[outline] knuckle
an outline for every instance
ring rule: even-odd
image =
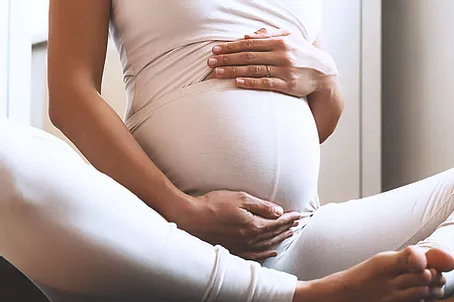
[[[246,229],[241,228],[239,231],[239,236],[242,238],[248,238],[248,233]]]
[[[260,66],[249,66],[248,69],[249,72],[255,75],[259,75],[263,73],[262,67]]]
[[[229,52],[233,51],[234,45],[233,47],[233,43],[228,43],[227,42],[226,47]]]
[[[237,73],[237,69],[234,67],[232,67],[230,72],[232,76],[235,76]]]
[[[246,49],[252,49],[255,44],[255,41],[253,40],[245,40],[243,43],[243,48]]]
[[[285,227],[286,226],[292,222],[292,220],[290,219],[285,219],[287,220],[283,220],[278,223],[278,227],[281,228]]]
[[[253,79],[251,80],[250,80],[248,84],[250,84],[247,86],[252,87],[256,87],[257,85],[257,81]]]
[[[286,39],[282,38],[278,38],[276,42],[277,45],[279,49],[286,50],[290,49],[289,48],[289,45]]]
[[[268,78],[264,79],[263,78],[263,83],[264,87],[269,88],[273,88],[274,84],[272,80]]]
[[[262,242],[259,247],[259,248],[263,250],[267,250],[271,248],[272,247],[272,243],[271,240],[267,240],[267,241]]]
[[[229,61],[228,56],[222,56],[221,61],[222,61],[225,66],[228,62]]]
[[[248,194],[244,192],[238,192],[238,199],[244,202],[250,201],[248,200],[250,199]]]
[[[285,66],[293,66],[293,61],[294,61],[292,56],[288,53],[284,53],[282,56],[282,64]]]
[[[287,90],[291,92],[294,92],[296,90],[297,86],[297,82],[298,82],[296,78],[292,78],[287,81]]]
[[[251,233],[255,235],[257,235],[261,233],[262,227],[254,223],[250,226]]]
[[[294,69],[290,68],[286,70],[286,74],[285,75],[288,80],[292,80],[296,81],[298,79],[298,75],[296,73]]]
[[[255,240],[249,239],[251,240],[247,240],[246,243],[247,247],[249,248],[253,248],[257,243]]]
[[[274,210],[273,207],[269,204],[265,204],[267,203],[263,204],[263,207],[264,211],[271,213],[275,211]]]
[[[256,55],[254,53],[250,52],[244,52],[243,54],[242,52],[242,57],[245,61],[249,62],[254,60],[256,57]]]

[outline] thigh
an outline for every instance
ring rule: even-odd
[[[429,236],[436,230],[439,225],[449,217],[454,210],[454,170],[449,170],[432,177],[382,194],[343,203],[333,203],[322,207],[316,212],[307,225],[294,241],[290,247],[271,264],[272,267],[292,273],[305,280],[322,277],[338,271],[346,269],[382,251],[397,250],[406,246],[415,244]]]
[[[259,300],[291,301],[296,283],[294,276],[261,268],[258,264],[232,256],[222,247],[214,247],[186,233],[167,221],[128,190],[106,175],[101,173],[83,161],[61,141],[39,130],[0,121],[0,253],[35,282],[55,301],[199,301],[203,300],[230,301],[246,301],[252,294]]]

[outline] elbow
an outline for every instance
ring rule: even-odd
[[[319,132],[319,136],[320,144],[324,143],[335,131],[338,125],[338,124],[343,112],[343,105],[338,107],[336,111],[328,122],[323,125],[319,125],[324,128],[323,129],[319,129],[318,134]]]
[[[318,131],[319,135],[319,143],[321,144],[325,142],[334,132],[336,128],[337,124],[336,122],[335,124],[331,125],[329,125],[323,129],[321,129]]]
[[[62,128],[80,111],[80,107],[84,99],[84,90],[73,84],[66,84],[69,83],[74,83],[74,81],[66,81],[66,83],[61,83],[61,81],[55,81],[59,83],[54,83],[50,79],[48,89],[49,93],[48,106],[48,114],[50,122],[57,128],[63,132]]]
[[[64,95],[68,95],[68,86],[64,83],[70,83],[67,78],[60,75],[55,75],[51,68],[48,73],[48,111],[47,111],[50,122],[57,128],[60,129],[61,127],[61,121],[65,119],[62,116],[64,115],[63,108],[66,106],[63,103],[65,99]],[[64,78],[64,81],[60,80]]]
[[[59,98],[55,97],[49,90],[49,98],[48,113],[49,119],[53,126],[54,126],[58,129],[61,130],[61,126],[62,116],[63,114],[61,108],[60,110],[61,105],[59,101]]]

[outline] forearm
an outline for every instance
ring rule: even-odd
[[[52,121],[80,150],[89,161],[100,171],[108,175],[130,190],[151,207],[171,221],[174,217],[174,209],[184,209],[186,202],[187,196],[177,189],[153,163],[117,115],[95,90],[82,94],[73,93],[70,97],[65,98],[56,96],[53,101],[51,97],[50,114]]]
[[[321,81],[318,89],[307,97],[309,105],[315,120],[317,126],[320,142],[323,143],[334,131],[342,114],[344,106],[344,102],[342,94],[336,78],[328,77]]]

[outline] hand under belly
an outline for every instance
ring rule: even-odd
[[[169,96],[164,105],[154,110],[145,122],[132,133],[153,161],[179,189],[189,194],[196,196],[215,190],[243,191],[260,198],[278,203],[286,210],[302,210],[317,199],[317,183],[319,168],[319,142],[315,122],[306,101],[278,93],[261,91],[241,90],[231,85],[222,85],[222,89],[212,88],[213,83],[224,81],[216,79],[196,84],[201,87],[198,92],[178,97]]]

